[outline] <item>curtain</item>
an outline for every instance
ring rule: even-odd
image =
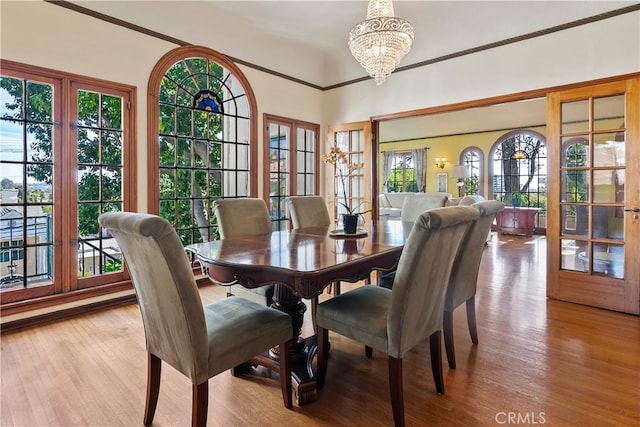
[[[417,183],[418,191],[424,191],[425,187],[425,158],[426,150],[423,148],[420,148],[412,150],[412,154],[414,166],[414,171],[416,183]]]
[[[388,192],[388,188],[387,183],[393,167],[395,156],[394,151],[384,151],[383,154],[383,187],[382,192],[384,193]]]

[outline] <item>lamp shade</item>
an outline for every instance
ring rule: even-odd
[[[464,165],[454,165],[452,171],[451,176],[454,178],[469,178],[470,176],[469,170],[468,166]]]

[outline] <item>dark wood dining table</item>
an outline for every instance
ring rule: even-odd
[[[341,235],[331,227],[315,227],[278,231],[267,234],[239,237],[189,245],[185,248],[196,255],[203,271],[213,282],[224,285],[240,284],[248,288],[255,288],[271,284],[276,284],[272,307],[291,315],[294,332],[297,338],[294,345],[292,381],[297,403],[301,405],[317,400],[317,390],[312,364],[316,349],[315,336],[300,338],[306,306],[302,299],[311,299],[321,294],[328,285],[336,281],[354,282],[368,278],[373,270],[387,271],[396,267],[404,244],[412,227],[412,223],[398,220],[379,220],[367,224],[363,229],[359,229],[360,235],[354,237]],[[248,364],[258,364],[277,370],[277,348],[267,354],[251,359]]]

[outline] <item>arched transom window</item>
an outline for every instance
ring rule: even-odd
[[[157,185],[155,194],[149,194],[153,204],[150,209],[169,221],[174,225],[183,244],[187,244],[212,240],[218,235],[212,208],[213,202],[220,198],[247,197],[256,193],[255,185],[257,181],[251,175],[254,152],[255,129],[252,120],[255,115],[255,101],[248,84],[237,67],[221,54],[205,48],[187,47],[171,51],[156,67],[157,78],[153,76],[149,83],[156,89],[157,99],[154,109],[157,118],[154,125],[156,137],[149,150],[157,161],[155,165]]]

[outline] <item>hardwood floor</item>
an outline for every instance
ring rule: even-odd
[[[509,425],[590,426],[636,426],[640,424],[640,317],[545,299],[546,238],[495,235],[484,253],[476,301],[480,345],[472,346],[467,329],[464,306],[457,308],[454,318],[457,370],[445,369],[446,395],[436,395],[429,365],[428,340],[404,359],[405,418],[408,426],[486,426]],[[131,304],[44,325],[4,333],[1,338],[1,426],[142,426],[146,380],[146,356],[142,324],[137,305]],[[363,345],[330,333],[332,347],[325,387],[316,402],[289,410],[283,408],[277,375],[261,370],[259,374],[234,378],[227,372],[210,379],[208,426],[387,426],[393,424],[388,388],[386,356],[374,351],[373,360],[365,359]],[[154,426],[181,426],[190,424],[191,387],[187,379],[165,364]],[[211,285],[201,289],[204,303],[224,296],[224,288]],[[306,334],[311,332],[307,321]]]

